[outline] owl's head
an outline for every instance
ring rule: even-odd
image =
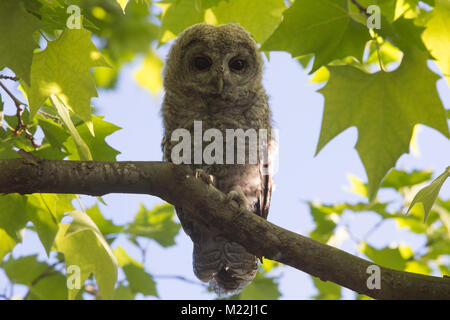
[[[217,26],[201,23],[188,28],[180,34],[171,48],[164,73],[164,83],[166,90],[178,90],[187,93],[197,93],[203,96],[209,96],[229,100],[233,100],[247,95],[261,86],[261,77],[263,62],[255,42],[244,28],[236,24],[228,24]]]

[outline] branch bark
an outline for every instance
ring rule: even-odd
[[[258,256],[263,256],[290,266],[326,281],[331,281],[359,293],[364,294],[376,299],[450,299],[450,279],[423,275],[390,269],[379,265],[381,273],[381,289],[369,289],[367,285],[368,274],[367,269],[372,263],[331,246],[318,242],[275,225],[250,212],[239,213],[237,203],[227,202],[223,193],[194,177],[191,169],[187,166],[179,165],[163,162],[117,162],[67,161],[32,159],[8,159],[0,161],[0,193],[73,193],[99,196],[110,193],[133,193],[154,195],[172,204],[183,207],[205,223],[211,225],[221,225],[225,234],[235,241],[242,244],[248,251]]]

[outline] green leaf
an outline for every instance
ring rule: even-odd
[[[67,289],[64,275],[60,272],[54,269],[54,267],[46,263],[37,260],[37,255],[33,255],[29,256],[26,256],[15,259],[11,256],[7,261],[0,263],[0,267],[4,270],[11,283],[27,285],[29,291],[26,297],[29,300],[60,300],[67,299]]]
[[[251,284],[243,288],[239,295],[239,299],[244,300],[274,300],[278,299],[281,295],[278,287],[277,278],[273,277],[269,277],[264,273],[258,272]]]
[[[392,248],[386,247],[382,249],[377,249],[364,242],[358,247],[359,251],[363,253],[374,262],[382,266],[399,270],[404,270],[406,267],[406,262],[408,260],[403,257],[400,248]]]
[[[89,148],[75,127],[70,116],[69,112],[66,107],[63,103],[56,95],[53,94],[49,97],[54,107],[57,109],[58,113],[69,131],[77,149],[80,160],[84,160],[85,161],[89,160],[93,160],[91,153]]]
[[[212,8],[212,12],[217,20],[217,24],[238,23],[241,25],[251,33],[257,42],[262,43],[270,36],[282,19],[282,14],[286,7],[283,0],[254,0],[250,1],[232,0],[219,2],[218,6]]]
[[[261,266],[264,271],[264,272],[268,272],[277,267],[282,265],[281,263],[276,261],[265,258],[264,257]]]
[[[381,185],[382,188],[393,188],[399,190],[400,188],[409,187],[428,181],[429,181],[432,175],[432,172],[428,170],[414,170],[410,172],[407,172],[403,170],[398,170],[394,168],[387,174],[383,181]]]
[[[366,62],[365,60],[365,64],[374,64],[379,65],[379,59],[378,55],[380,55],[381,61],[384,67],[389,67],[390,64],[394,62],[400,62],[402,57],[402,52],[388,41],[383,41],[379,46],[379,51],[377,50],[377,46],[375,40],[370,42],[369,52],[370,52]],[[102,68],[101,70],[106,68]]]
[[[142,64],[137,71],[134,76],[137,82],[142,86],[147,89],[155,95],[162,89],[162,75],[161,75],[163,64],[162,60],[156,54],[153,50],[150,50],[145,57]]]
[[[49,266],[47,263],[43,262],[37,260],[37,255],[31,255],[29,256],[20,257],[16,259],[11,256],[10,255],[9,259],[1,263],[0,262],[0,267],[4,270],[7,276],[11,282],[25,285],[30,286],[34,280],[40,276]]]
[[[275,31],[263,45],[261,50],[266,51],[282,50],[287,51],[294,57],[301,56],[312,53],[315,55],[314,63],[311,72],[317,71],[316,70],[334,60],[352,56],[361,61],[366,42],[370,39],[369,33],[367,28],[359,23],[354,21],[347,12],[347,0],[304,0],[302,1],[295,1],[284,13],[284,19]]]
[[[44,132],[45,138],[43,141],[41,148],[37,151],[37,155],[42,158],[46,159],[61,160],[65,158],[69,154],[64,144],[70,135],[61,124],[56,123],[52,120],[44,118],[42,115],[39,114],[35,117],[38,119],[38,123],[43,132]]]
[[[317,288],[318,292],[313,298],[319,300],[338,300],[342,297],[341,296],[342,287],[332,282],[327,281],[323,281],[318,278],[314,277],[312,277],[314,285]]]
[[[29,217],[27,215],[27,199],[25,196],[21,196],[17,194],[8,194],[6,195],[0,195],[0,228],[4,230],[14,241],[18,242],[22,242],[22,236],[23,230],[26,224],[29,220]]]
[[[168,204],[157,205],[151,210],[146,209],[144,205],[141,204],[140,208],[133,222],[127,228],[126,232],[135,236],[141,236],[151,238],[158,242],[161,246],[166,247],[176,244],[174,239],[180,229],[180,224],[175,223],[173,219],[174,217],[174,209],[172,205]]]
[[[5,256],[5,255],[12,251],[15,246],[17,242],[17,241],[8,234],[4,229],[0,228],[0,262]]]
[[[174,38],[185,29],[190,26],[204,21],[204,10],[196,10],[194,1],[180,1],[178,2],[161,2],[157,4],[163,8],[161,20],[161,24],[159,36],[159,44],[166,43]]]
[[[376,5],[380,8],[380,12],[383,17],[387,19],[386,23],[391,23],[399,18],[403,15],[410,10],[415,10],[419,0],[357,0],[361,5],[366,8],[372,5]],[[350,7],[350,11],[355,14],[356,13],[360,14],[359,9],[349,0]],[[363,22],[365,22],[366,17],[364,16]],[[383,26],[383,21],[380,25]]]
[[[358,130],[358,140],[356,148],[368,175],[368,193],[370,201],[374,199],[382,179],[402,154],[408,152],[414,126],[421,123],[436,129],[446,136],[450,137],[443,107],[436,90],[435,83],[438,77],[428,69],[424,53],[414,50],[405,53],[402,63],[399,68],[392,72],[380,72],[369,74],[350,66],[329,66],[330,74],[330,79],[325,87],[319,90],[325,97],[325,105],[320,136],[316,154],[335,136],[349,127],[356,126]]]
[[[94,116],[93,115],[92,120],[94,135],[92,135],[89,127],[84,123],[77,125],[76,128],[81,138],[86,144],[92,155],[92,159],[98,161],[115,161],[117,156],[120,152],[111,147],[106,143],[105,138],[121,128],[102,119],[102,117]],[[68,158],[71,160],[79,160],[81,159],[73,137],[69,137],[64,145],[71,154]]]
[[[398,20],[391,24],[386,22],[382,22],[382,26],[379,32],[384,38],[390,40],[394,44],[404,51],[408,49],[413,46],[427,53],[427,58],[432,58],[427,49],[421,38],[421,34],[422,34],[425,28],[415,25],[412,19],[399,18]]]
[[[115,291],[114,295],[113,300],[134,300],[135,294],[132,292],[130,287],[122,284],[119,284]]]
[[[417,273],[421,274],[430,275],[432,271],[432,270],[428,264],[422,261],[408,261],[405,270],[407,272]]]
[[[367,189],[367,185],[363,183],[361,179],[351,174],[348,174],[347,177],[350,183],[350,187],[345,189],[347,190],[346,191],[366,197],[368,196]]]
[[[31,117],[33,117],[47,99],[53,94],[57,96],[62,102],[62,103],[87,122],[91,120],[91,108],[90,101],[92,97],[97,97],[97,92],[93,78],[89,70],[94,67],[104,67],[108,65],[100,53],[91,41],[91,33],[84,29],[65,29],[58,39],[54,41],[49,41],[45,50],[34,55],[31,71],[31,86],[23,85],[28,95]]]
[[[407,211],[407,214],[413,208],[416,203],[422,203],[423,208],[424,212],[424,220],[425,222],[431,209],[438,196],[440,190],[442,186],[446,180],[450,175],[450,165],[443,173],[432,182],[429,186],[425,187],[418,192],[411,203]]]
[[[431,17],[427,22],[425,26],[426,28],[422,35],[423,41],[424,41],[432,56],[437,59],[437,63],[445,77],[449,86],[450,84],[450,22],[450,2],[447,0],[435,0],[435,6],[431,13]]]
[[[0,70],[5,66],[11,69],[14,73],[28,84],[30,83],[30,71],[32,63],[33,52],[38,46],[32,34],[40,28],[41,22],[35,16],[28,13],[24,8],[22,2],[15,0],[2,0],[0,3]]]
[[[80,284],[84,282],[92,272],[95,276],[100,292],[103,299],[109,299],[113,297],[114,293],[114,287],[117,277],[117,260],[103,236],[95,224],[85,213],[78,211],[74,211],[69,214],[73,217],[73,222],[69,225],[64,224],[60,226],[56,239],[56,249],[64,254],[66,265],[66,269],[73,265],[80,267]],[[80,289],[69,289],[69,299],[75,299]]]
[[[439,265],[439,268],[442,275],[445,276],[450,277],[450,267],[443,265]]]
[[[27,196],[28,200],[27,205],[27,214],[35,227],[39,237],[48,255],[55,240],[55,238],[59,227],[59,223],[62,218],[64,213],[75,210],[74,209],[71,203],[75,196],[69,195],[43,194],[34,194]]]
[[[86,210],[86,212],[99,229],[102,234],[105,235],[114,234],[122,232],[124,228],[123,226],[118,226],[114,224],[111,220],[105,219],[99,209],[98,205],[95,205],[90,208]]]
[[[119,265],[123,270],[125,274],[131,290],[133,294],[140,293],[147,295],[158,296],[156,289],[156,284],[153,279],[153,277],[144,270],[144,266],[129,256],[126,252],[122,247],[118,247],[113,251],[116,257]]]
[[[336,212],[332,208],[313,203],[309,203],[310,212],[313,217],[316,227],[311,233],[310,231],[310,237],[315,240],[325,243],[329,240],[334,233],[337,224],[336,219]]]
[[[125,15],[125,10],[127,5],[129,1],[130,0],[117,0],[118,3],[122,9],[122,10]]]
[[[57,272],[49,276],[47,276],[39,280],[35,285],[30,288],[30,292],[28,296],[27,295],[27,300],[67,300],[68,295],[67,292],[67,287],[66,278],[61,272]]]

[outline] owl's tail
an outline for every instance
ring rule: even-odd
[[[201,243],[194,242],[194,250],[193,254],[194,266],[194,272],[199,279],[206,282],[209,281],[212,288],[218,295],[222,296],[237,292],[250,283],[255,277],[258,267],[258,261],[257,257],[249,253],[238,243],[229,241],[221,235],[211,233],[202,239]]]

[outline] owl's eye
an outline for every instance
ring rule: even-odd
[[[233,59],[232,59],[229,64],[230,69],[234,71],[242,71],[244,69],[245,65],[245,61],[241,59],[237,58]]]
[[[194,60],[194,64],[195,68],[201,71],[207,70],[211,65],[212,64],[210,59],[207,57],[195,57]]]

